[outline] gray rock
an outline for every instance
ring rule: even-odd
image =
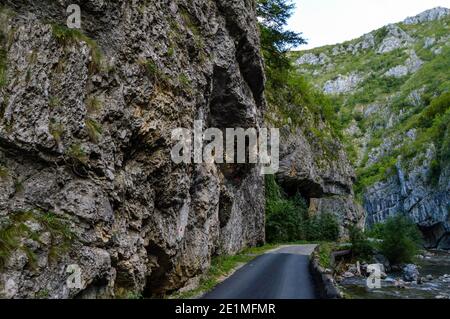
[[[425,38],[424,44],[424,48],[428,48],[427,49],[431,47],[436,43],[436,39],[433,37],[429,37]]]
[[[259,51],[259,34],[253,4],[247,1],[203,0],[175,2],[104,1],[90,0],[82,2],[82,31],[93,41],[83,41],[84,37],[56,38],[51,24],[62,24],[66,18],[64,14],[70,1],[47,2],[13,1],[1,2],[16,14],[3,20],[0,32],[8,31],[7,60],[7,85],[0,87],[0,163],[8,168],[8,176],[0,179],[0,225],[8,225],[13,215],[23,211],[34,211],[37,215],[50,211],[69,229],[73,237],[66,249],[59,238],[51,237],[43,224],[29,223],[42,241],[24,241],[31,251],[27,257],[20,248],[11,255],[6,268],[0,271],[0,296],[8,298],[33,298],[44,295],[49,298],[95,298],[119,296],[128,292],[159,296],[182,287],[209,267],[212,254],[234,254],[243,248],[264,242],[264,183],[258,165],[175,165],[170,159],[171,130],[178,127],[192,128],[193,120],[201,120],[207,125],[223,127],[261,127],[264,106],[264,67]],[[76,264],[81,268],[82,286],[75,288],[68,288],[66,268]],[[31,267],[31,256],[36,256],[36,265]]]
[[[351,278],[355,277],[355,274],[354,274],[350,272],[345,272],[342,276],[345,278]]]
[[[367,217],[366,221],[369,227],[376,223],[383,222],[388,218],[397,214],[404,214],[410,217],[423,230],[425,248],[437,248],[448,249],[449,243],[450,225],[448,221],[448,204],[450,200],[450,195],[446,183],[449,179],[450,174],[449,167],[442,170],[439,183],[431,186],[429,182],[429,174],[431,162],[434,157],[435,148],[431,145],[426,154],[417,154],[417,159],[411,160],[410,168],[407,172],[401,162],[396,163],[396,174],[391,176],[385,181],[383,181],[369,187],[365,193],[364,198],[364,207],[367,213]]]
[[[391,266],[389,260],[384,256],[380,254],[377,254],[373,256],[373,261],[377,264],[382,264],[384,268],[384,270],[382,271],[388,272],[391,270]]]
[[[404,24],[411,25],[417,24],[430,21],[438,20],[450,15],[450,9],[441,7],[437,7],[423,12],[416,16],[412,17],[408,17],[408,18],[404,20]]]
[[[327,81],[324,86],[323,91],[327,94],[336,94],[347,93],[352,91],[356,89],[359,84],[364,80],[361,75],[354,73],[346,75],[339,75],[336,79]]]
[[[328,64],[326,63],[330,62],[330,58],[324,53],[321,53],[318,55],[312,53],[308,53],[303,55],[295,62],[299,65],[307,64],[312,65],[321,65]]]
[[[419,277],[419,273],[418,268],[416,265],[412,264],[408,264],[404,266],[403,271],[403,279],[407,282],[417,282]]]
[[[392,68],[388,70],[385,74],[385,76],[389,76],[399,78],[403,77],[407,75],[415,73],[422,67],[423,63],[423,62],[417,55],[415,51],[411,50],[409,53],[410,57],[406,60],[405,65],[400,65]]]
[[[381,54],[388,53],[397,49],[409,46],[410,44],[414,42],[414,39],[407,33],[397,25],[391,24],[384,28],[386,28],[387,35],[382,41],[378,48],[377,53]]]

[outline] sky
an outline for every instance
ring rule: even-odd
[[[288,28],[297,32],[302,32],[304,37],[308,40],[308,44],[300,46],[298,49],[308,49],[326,45],[339,43],[359,37],[371,31],[382,27],[387,24],[403,21],[407,16],[414,16],[424,11],[438,6],[450,8],[450,0],[293,0],[297,6],[295,13],[289,22]]]

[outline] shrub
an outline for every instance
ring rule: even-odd
[[[336,218],[333,214],[329,213],[325,213],[312,217],[306,221],[306,236],[307,240],[312,241],[337,241],[339,238],[339,224]]]
[[[268,204],[267,208],[266,231],[266,238],[268,242],[288,242],[300,240],[302,236],[302,224],[301,211],[294,205],[292,201],[284,199],[279,199]]]
[[[99,98],[94,96],[90,96],[86,101],[86,105],[87,113],[89,114],[93,114],[101,110],[102,109],[103,101]]]
[[[384,224],[382,223],[375,223],[367,232],[367,237],[377,239],[381,239],[383,238]]]
[[[329,212],[312,217],[308,217],[308,207],[305,201],[299,193],[292,197],[287,197],[275,180],[274,175],[266,176],[266,240],[269,242],[291,242],[303,240],[314,241],[337,241],[339,237],[339,224],[335,216]]]
[[[421,242],[421,235],[416,225],[408,218],[402,215],[398,215],[388,219],[383,227],[382,236],[381,250],[383,254],[392,264],[407,263],[412,262],[414,257],[418,252]]]
[[[274,176],[266,176],[266,240],[269,242],[290,242],[304,239],[304,224],[303,222],[307,209],[306,203],[300,195],[297,195],[293,198],[289,199],[285,197],[275,180]]]
[[[352,226],[350,229],[350,239],[352,246],[352,253],[353,257],[357,257],[366,258],[370,257],[373,253],[373,248],[366,235],[361,229],[356,226]]]

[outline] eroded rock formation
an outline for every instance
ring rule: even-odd
[[[176,165],[170,160],[171,130],[178,127],[193,128],[193,120],[202,120],[205,126],[234,127],[260,127],[264,104],[264,77],[253,0],[127,1],[81,1],[82,31],[75,31],[65,28],[66,7],[74,1],[2,1],[1,12],[1,52],[6,66],[0,92],[0,220],[2,235],[9,236],[0,271],[0,296],[8,298],[50,298],[126,296],[130,293],[142,293],[147,296],[160,295],[178,289],[208,268],[212,254],[237,253],[241,248],[264,242],[264,188],[258,167],[225,165]],[[67,282],[69,264],[81,267],[81,287],[69,288]]]

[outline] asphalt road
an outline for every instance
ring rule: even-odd
[[[269,252],[256,258],[238,270],[230,277],[220,284],[212,291],[204,296],[205,299],[316,299],[313,280],[309,272],[309,258],[316,245],[299,245],[297,246],[287,246],[274,251]]]

